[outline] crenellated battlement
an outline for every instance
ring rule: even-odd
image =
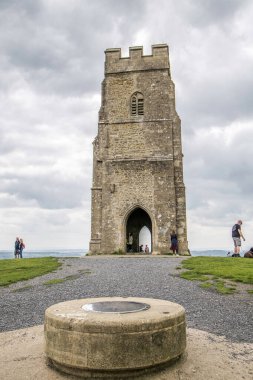
[[[152,45],[152,55],[143,55],[143,47],[141,46],[129,47],[129,57],[121,57],[121,48],[116,48],[106,49],[105,54],[105,74],[119,73],[120,72],[139,71],[163,69],[169,69],[169,52],[167,44],[159,44],[155,45]]]

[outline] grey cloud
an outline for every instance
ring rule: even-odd
[[[6,10],[10,10],[13,12],[23,12],[30,15],[31,16],[39,12],[41,8],[41,2],[44,0],[36,0],[38,1],[30,0],[22,0],[22,3],[18,0],[1,0],[0,5],[0,11]]]
[[[10,66],[9,70],[19,67],[28,83],[41,91],[48,93],[58,93],[62,95],[80,94],[89,91],[98,91],[103,73],[103,66],[100,62],[104,60],[102,45],[105,49],[113,44],[115,34],[120,43],[122,39],[122,33],[127,31],[128,35],[132,34],[138,27],[145,14],[145,1],[139,1],[138,5],[143,9],[141,13],[137,12],[135,1],[126,2],[110,1],[78,2],[63,4],[62,8],[52,6],[48,7],[42,1],[40,11],[32,19],[24,12],[20,12],[18,17],[15,7],[9,9],[7,19],[2,19],[2,39],[0,36],[0,43],[4,48]],[[133,21],[129,24],[129,17]],[[8,33],[4,33],[7,29]]]
[[[79,207],[81,207],[85,194],[89,191],[90,185],[89,181],[85,177],[69,180],[65,180],[62,175],[59,175],[50,173],[42,175],[33,175],[33,178],[22,177],[21,178],[17,172],[15,181],[7,182],[5,176],[5,182],[2,187],[2,191],[3,191],[16,199],[21,201],[24,200],[26,201],[31,200],[35,201],[39,207],[46,209],[69,209]],[[5,203],[0,206],[4,208]]]
[[[250,219],[253,212],[252,191],[251,187],[253,172],[253,153],[251,148],[252,134],[245,126],[238,125],[238,130],[229,144],[226,135],[221,133],[217,135],[207,134],[205,138],[199,134],[185,144],[185,181],[187,189],[187,206],[191,216],[201,225],[215,226],[219,224],[226,224],[228,219],[230,220],[239,215],[246,219]]]
[[[253,93],[253,80],[249,70],[244,71],[244,76],[238,76],[235,71],[234,76],[225,80],[222,74],[213,78],[203,78],[202,82],[195,86],[193,84],[187,88],[184,96],[188,97],[183,102],[179,104],[179,108],[182,119],[188,122],[192,132],[196,128],[205,126],[208,127],[214,125],[222,127],[235,120],[244,120],[253,116],[253,109],[252,105]],[[212,70],[210,70],[210,74],[212,77]]]
[[[192,24],[196,27],[196,26],[204,28],[208,27],[211,23],[216,25],[219,23],[229,22],[231,18],[235,17],[237,12],[245,5],[249,4],[249,0],[196,0],[190,2],[185,0],[178,4],[181,11]]]
[[[214,126],[222,128],[226,125],[237,120],[249,120],[252,116],[253,83],[251,71],[252,72],[253,61],[251,43],[253,30],[251,25],[252,3],[248,1],[182,1],[178,2],[170,1],[163,1],[163,12],[159,12],[154,2],[152,9],[151,25],[146,30],[150,32],[149,41],[153,38],[157,39],[162,35],[164,40],[169,42],[172,77],[175,83],[177,109],[182,121],[182,132],[188,138],[199,128],[209,128]],[[203,21],[201,24],[192,22],[194,17]],[[159,20],[157,23],[153,20]]]

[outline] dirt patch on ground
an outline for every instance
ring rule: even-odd
[[[223,337],[218,336],[194,329],[187,329],[187,348],[186,352],[180,360],[172,366],[164,370],[139,377],[139,379],[168,380],[224,380],[239,379],[249,380],[253,378],[253,344],[245,343],[232,343],[228,341]],[[56,380],[75,379],[71,376],[66,376],[55,371],[46,365],[46,359],[44,354],[43,325],[9,332],[0,333],[0,359],[1,363],[0,370],[0,378],[7,380]]]

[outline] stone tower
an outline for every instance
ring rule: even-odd
[[[186,222],[185,189],[183,179],[183,171],[180,120],[175,108],[175,93],[174,84],[171,79],[168,48],[166,44],[152,45],[152,55],[143,55],[142,47],[129,47],[129,57],[121,57],[121,49],[115,48],[105,50],[105,78],[102,83],[102,101],[99,113],[98,134],[94,141],[91,231],[90,252],[111,253],[119,250],[126,251],[129,234],[133,237],[133,252],[139,252],[139,238],[141,229],[146,225],[151,235],[151,250],[154,255],[169,252],[170,244],[170,234],[174,229],[179,237],[179,254],[188,254]]]

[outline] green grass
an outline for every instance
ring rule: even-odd
[[[48,285],[50,286],[56,284],[62,283],[66,281],[73,280],[80,278],[81,275],[85,274],[89,274],[91,273],[90,270],[78,270],[79,274],[75,275],[70,275],[66,277],[59,279],[54,279],[44,282],[44,285]]]
[[[84,274],[91,274],[91,273],[90,269],[82,269],[77,271],[79,272],[77,273]]]
[[[23,292],[27,290],[29,290],[33,287],[30,285],[25,286],[20,288],[13,289],[12,292],[16,293],[17,292]]]
[[[183,269],[187,269],[188,270],[180,274],[181,277],[190,280],[195,280],[203,282],[200,287],[209,288],[213,288],[223,294],[230,294],[236,291],[236,286],[226,285],[226,280],[230,280],[234,282],[240,282],[246,284],[253,284],[253,260],[244,258],[231,258],[209,257],[194,257],[184,260],[181,264]]]
[[[181,277],[186,279],[189,280],[206,281],[210,278],[208,276],[200,274],[201,273],[197,273],[194,271],[186,271],[181,274]]]
[[[235,287],[227,286],[226,285],[224,281],[219,280],[219,281],[214,282],[214,287],[219,293],[226,294],[233,294],[236,290],[236,288]]]
[[[44,285],[52,285],[64,282],[66,279],[54,279],[50,280],[49,280],[45,282],[44,281]]]
[[[200,286],[203,288],[212,288],[213,286],[213,284],[209,282],[203,282],[203,284],[202,282]]]
[[[52,279],[48,281],[44,282],[44,285],[52,285],[65,282],[66,281],[78,279],[81,276],[79,275],[70,275],[68,276],[63,278],[57,279]]]
[[[218,278],[223,278],[248,284],[253,284],[253,260],[245,258],[231,258],[209,257],[193,257],[185,260],[181,263],[183,268],[189,270],[197,276],[210,275],[215,276]]]
[[[57,258],[49,257],[44,258],[19,259],[15,259],[1,260],[0,263],[0,286],[7,286],[13,283],[20,281],[28,280],[32,278],[46,274],[53,271],[58,268],[61,264],[59,262]]]

